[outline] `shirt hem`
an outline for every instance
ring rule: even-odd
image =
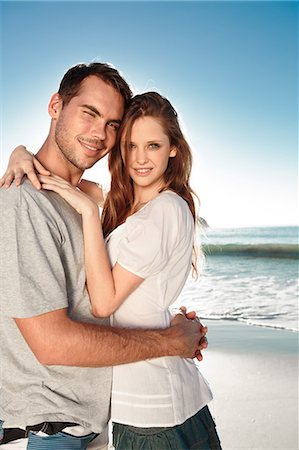
[[[210,399],[204,402],[197,407],[194,411],[187,414],[187,418],[184,414],[184,418],[167,422],[163,422],[157,423],[158,422],[144,423],[137,423],[133,421],[127,422],[129,421],[123,420],[117,420],[117,418],[111,417],[112,422],[139,428],[149,428],[156,427],[154,428],[165,427],[173,427],[179,425],[181,425],[196,414],[202,409],[206,406],[207,406],[209,402],[213,400],[213,396]]]

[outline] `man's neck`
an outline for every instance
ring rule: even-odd
[[[68,161],[66,159],[59,149],[56,144],[54,146],[48,137],[38,152],[35,156],[42,165],[53,174],[57,175],[63,178],[71,183],[72,185],[77,186],[82,176],[83,171],[76,168]]]

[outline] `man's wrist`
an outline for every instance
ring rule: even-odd
[[[160,340],[159,339],[159,344],[161,351],[161,356],[180,356],[181,354],[181,345],[180,345],[177,327],[173,326],[171,326],[167,328],[162,330],[159,330]]]

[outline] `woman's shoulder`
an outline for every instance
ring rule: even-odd
[[[149,206],[153,209],[162,210],[165,214],[169,214],[173,213],[177,214],[180,212],[186,214],[191,213],[188,205],[186,201],[179,195],[173,191],[167,190],[169,191],[164,191],[159,194],[156,198],[151,201]]]
[[[156,208],[160,206],[171,205],[178,205],[178,206],[182,204],[182,202],[185,202],[180,196],[173,191],[167,190],[168,191],[163,191],[160,193],[146,204],[144,208],[142,208],[142,210],[148,208]]]
[[[145,226],[156,228],[174,227],[176,223],[178,228],[185,227],[188,223],[192,229],[193,223],[193,218],[187,202],[181,197],[173,191],[163,191],[148,203],[139,211],[127,219],[126,223],[129,228],[140,226],[144,227]]]

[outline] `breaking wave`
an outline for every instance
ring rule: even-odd
[[[274,244],[270,243],[256,244],[239,244],[204,244],[203,249],[206,256],[213,255],[222,256],[239,256],[237,255],[248,256],[261,257],[278,258],[299,259],[299,244]]]

